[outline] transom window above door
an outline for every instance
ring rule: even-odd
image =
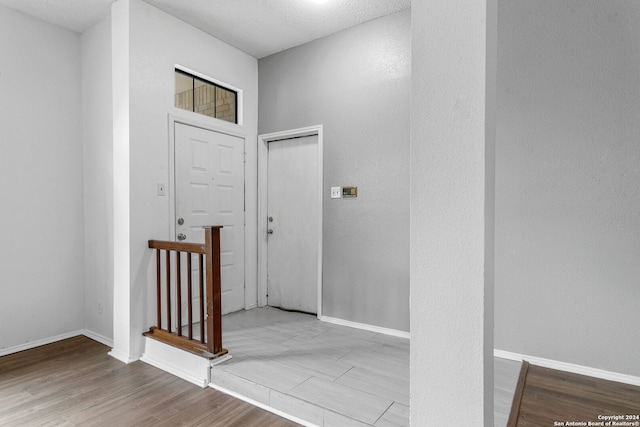
[[[218,84],[196,76],[179,69],[175,69],[175,107],[229,122],[238,124],[238,95],[236,91],[222,86]]]

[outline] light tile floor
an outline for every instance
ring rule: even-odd
[[[506,427],[516,387],[522,364],[523,363],[499,358],[494,358],[494,423],[495,427]]]
[[[311,315],[283,311],[268,307],[238,312],[223,317],[223,344],[234,358],[212,368],[211,381],[215,384],[320,426],[409,426],[409,340],[323,322]],[[519,363],[496,359],[496,426],[505,426],[519,370]]]

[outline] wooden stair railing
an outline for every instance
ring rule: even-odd
[[[222,346],[222,319],[220,260],[220,230],[223,226],[207,226],[205,230],[205,244],[152,240],[148,242],[149,248],[156,250],[157,325],[152,327],[143,335],[212,360],[228,353]],[[192,254],[197,254],[198,258],[197,290],[200,302],[199,307],[199,339],[194,339],[193,302]],[[183,279],[182,254],[186,255],[187,324],[183,325],[182,307],[183,303]],[[165,262],[164,287],[162,277],[162,251],[165,252]],[[165,302],[164,312],[166,319],[163,326],[163,298]],[[174,254],[175,268],[172,268],[172,251]],[[172,294],[176,300],[172,305]],[[175,309],[175,320],[171,317]],[[205,298],[206,300],[206,319],[205,316]],[[186,335],[182,332],[186,326]]]

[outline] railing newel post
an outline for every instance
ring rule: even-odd
[[[220,249],[220,226],[214,227],[205,227],[206,272],[207,302],[207,347],[209,352],[216,355],[222,351],[222,325],[221,314],[222,310],[221,303]]]

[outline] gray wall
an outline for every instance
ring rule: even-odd
[[[496,186],[496,262],[495,346],[499,349],[633,375],[639,375],[640,335],[637,316],[640,297],[640,61],[640,4],[635,1],[608,1],[590,0],[556,2],[520,0],[499,2],[497,157]]]
[[[0,302],[0,353],[14,351],[23,345],[79,332],[83,326],[83,251],[83,191],[80,65],[80,38],[77,34],[0,6],[0,132],[0,192],[2,196],[1,223],[5,225],[0,249],[1,295]]]
[[[323,315],[405,331],[409,328],[409,140],[410,58],[410,11],[406,10],[259,60],[259,134],[320,124],[324,126],[324,220]],[[359,193],[356,199],[330,199],[330,186],[357,185]]]
[[[107,17],[83,33],[81,39],[82,92],[83,104],[83,141],[84,221],[85,225],[84,238],[84,315],[85,328],[95,338],[108,343],[113,339],[113,181],[113,136],[112,103],[111,18]]]
[[[157,196],[156,183],[169,183],[171,178],[167,125],[168,115],[206,124],[221,131],[239,132],[246,136],[247,141],[255,141],[257,137],[257,60],[141,0],[122,0],[112,4],[112,67],[114,99],[113,142],[114,209],[114,345],[119,358],[136,357],[142,352],[144,340],[141,333],[155,323],[154,261],[147,240],[170,238],[170,204],[173,199],[172,186],[168,187],[168,196]],[[176,63],[243,90],[243,125],[235,125],[176,108],[174,104],[174,67]],[[256,194],[256,144],[246,147],[246,194]],[[257,224],[257,207],[255,200],[246,204],[247,236],[256,235],[250,224]],[[247,294],[255,282],[256,261],[246,264]],[[246,256],[255,260],[257,241],[254,237],[245,244]]]

